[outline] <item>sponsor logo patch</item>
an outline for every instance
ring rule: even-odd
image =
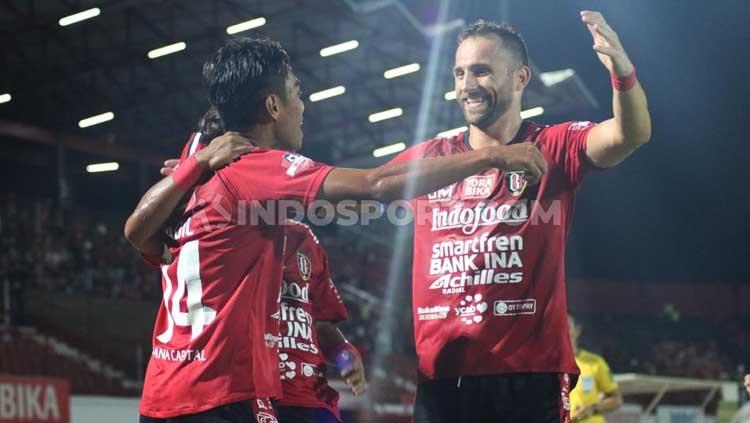
[[[455,184],[446,187],[432,193],[428,194],[428,202],[446,201],[451,199],[453,195],[453,192]]]
[[[449,209],[432,209],[432,223],[431,230],[436,231],[460,228],[464,234],[469,235],[475,233],[480,226],[493,226],[499,224],[521,224],[525,222],[529,219],[529,208],[527,200],[520,200],[514,202],[499,204],[480,202],[472,208],[465,208],[462,204],[458,204]]]
[[[276,348],[278,341],[279,343],[280,337],[269,333],[268,334],[267,332],[264,336],[265,344],[267,348]]]
[[[418,320],[422,321],[435,320],[441,320],[447,318],[450,308],[449,306],[434,306],[430,307],[418,307],[417,312]]]
[[[463,199],[482,199],[490,196],[496,183],[496,174],[491,175],[473,176],[465,179],[463,183]]]
[[[505,172],[506,185],[511,195],[516,197],[521,195],[525,190],[527,186],[527,182],[524,176],[524,172]]]
[[[312,266],[310,259],[304,254],[300,252],[297,252],[297,261],[299,273],[302,280],[307,281],[310,279]]]
[[[286,174],[291,177],[296,176],[297,172],[311,167],[315,164],[311,159],[297,154],[290,153],[286,153],[283,157],[281,164],[283,168],[287,169]]]
[[[297,366],[295,362],[289,361],[289,355],[286,353],[279,353],[279,368],[281,375],[281,380],[285,380],[292,379],[297,375]]]
[[[292,300],[299,301],[305,303],[309,303],[309,285],[305,283],[301,286],[294,282],[289,282],[285,280],[282,280],[281,294],[281,298],[287,300]]]
[[[536,314],[536,299],[524,299],[522,300],[496,300],[493,305],[493,313],[497,316],[506,316],[528,314]]]
[[[462,322],[467,325],[477,324],[483,321],[483,314],[487,311],[488,307],[487,303],[482,301],[482,294],[476,294],[474,295],[467,295],[460,302],[458,307],[455,307],[456,316],[460,317]]]
[[[574,131],[579,131],[587,128],[594,125],[591,121],[579,121],[573,123],[569,125],[569,130]]]

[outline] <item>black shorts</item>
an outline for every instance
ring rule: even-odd
[[[280,423],[340,423],[337,418],[332,412],[325,408],[300,407],[292,406],[281,406],[277,405],[275,407],[278,417]]]
[[[278,423],[275,411],[271,403],[268,399],[253,399],[224,405],[198,413],[162,419],[140,416],[140,423]]]
[[[571,379],[568,375],[555,373],[513,373],[508,374],[473,376],[465,376],[459,379],[446,379],[423,382],[418,384],[414,413],[414,423],[445,423],[468,422],[497,423],[569,423],[570,404],[568,397]]]

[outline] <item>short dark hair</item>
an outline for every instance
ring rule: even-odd
[[[290,71],[289,56],[283,47],[277,42],[267,39],[256,39],[244,37],[237,37],[230,40],[207,60],[203,68],[204,82],[208,89],[210,103],[217,109],[224,127],[228,130],[240,130],[247,129],[254,125],[263,106],[262,102],[268,94],[276,94],[286,99],[285,82]]]
[[[494,35],[500,38],[503,42],[504,48],[508,49],[517,61],[524,66],[528,66],[528,51],[525,41],[515,27],[505,22],[501,23],[480,19],[463,28],[458,37],[458,44],[460,44],[466,39],[472,37]]]

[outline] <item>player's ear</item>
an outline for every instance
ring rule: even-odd
[[[276,121],[281,113],[281,98],[275,94],[271,94],[266,97],[265,102],[265,112],[272,120]]]
[[[514,91],[523,91],[529,83],[532,75],[531,73],[531,69],[527,66],[522,65],[515,71],[514,76]]]

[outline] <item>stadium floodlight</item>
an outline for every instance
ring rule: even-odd
[[[309,99],[311,102],[315,102],[319,101],[340,95],[344,94],[346,90],[344,86],[337,86],[324,90],[320,91],[310,94]]]
[[[167,55],[181,51],[186,49],[186,42],[178,42],[173,44],[172,44],[149,51],[147,55],[149,59],[153,59]]]
[[[235,34],[252,29],[260,27],[266,24],[266,19],[263,17],[258,17],[258,18],[232,25],[226,28],[226,32],[231,35]]]
[[[84,128],[96,125],[105,122],[110,121],[114,119],[114,115],[111,111],[97,115],[93,116],[83,119],[79,122],[79,127]]]
[[[456,98],[456,92],[453,90],[446,92],[444,95],[445,100],[449,101],[457,99]]]
[[[540,73],[539,76],[544,85],[548,87],[559,83],[565,80],[574,76],[576,72],[572,69],[569,68],[560,70],[544,72]]]
[[[391,69],[385,71],[384,74],[385,79],[391,79],[419,71],[420,67],[419,62],[410,64]]]
[[[466,126],[463,126],[451,129],[438,133],[437,136],[438,138],[443,137],[450,137],[458,134],[462,132],[467,130],[469,128]]]
[[[406,144],[403,142],[399,142],[393,144],[378,148],[373,151],[373,156],[377,158],[397,153],[406,149]]]
[[[119,164],[116,162],[107,162],[101,163],[90,164],[86,166],[86,171],[89,173],[97,173],[102,172],[115,171],[119,169]]]
[[[541,115],[545,112],[543,107],[535,107],[533,108],[521,111],[521,117],[522,119],[526,119],[537,116]]]
[[[375,123],[381,121],[397,117],[403,115],[403,108],[394,108],[369,115],[368,119],[371,123]]]
[[[346,42],[327,47],[320,50],[320,54],[322,57],[326,57],[330,56],[351,50],[356,49],[359,45],[358,41],[354,40],[351,40]]]
[[[66,26],[74,24],[100,15],[101,12],[99,8],[92,8],[87,10],[83,11],[61,18],[60,18],[58,22],[60,26]]]
[[[7,93],[3,93],[5,94],[0,94],[0,103],[5,103],[10,102],[12,98],[11,94]]]

